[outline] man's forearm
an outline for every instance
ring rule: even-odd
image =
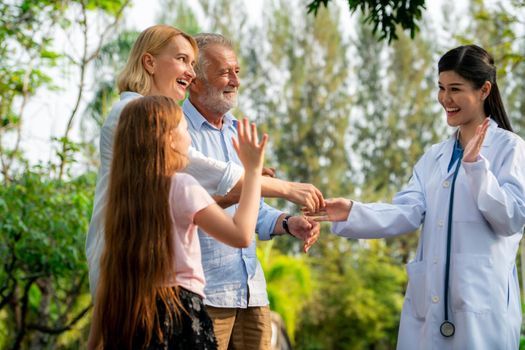
[[[269,177],[263,177],[261,185],[261,194],[263,197],[274,198],[281,198],[288,199],[290,192],[290,183],[286,181],[277,178]]]
[[[299,205],[306,206],[308,210],[315,211],[324,206],[324,199],[322,194],[315,186],[306,183],[290,182],[270,177],[262,176],[261,195],[263,197],[274,198],[282,198]],[[214,198],[219,205],[224,208],[233,205],[239,201],[242,185],[244,180],[242,176],[230,192],[224,196],[216,196]]]
[[[261,194],[263,197],[274,198],[282,198],[287,199],[289,195],[290,191],[290,183],[279,179],[266,176],[262,176]],[[240,196],[244,179],[242,176],[229,193],[224,196],[214,196],[215,201],[222,207],[225,208],[237,203],[238,203]]]

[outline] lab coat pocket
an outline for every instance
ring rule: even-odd
[[[407,264],[406,267],[409,280],[406,296],[410,301],[413,316],[419,319],[424,319],[426,315],[428,307],[425,265],[426,265],[424,261],[412,261]]]
[[[462,312],[485,313],[490,311],[491,307],[493,292],[493,285],[495,284],[493,262],[489,255],[465,254],[458,254],[453,257],[451,268],[451,278],[450,291],[451,307],[453,312]]]

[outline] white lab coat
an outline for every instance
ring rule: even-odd
[[[449,318],[455,325],[455,335],[449,338],[442,337],[439,330],[444,318],[444,290],[447,232],[450,194],[454,169],[447,170],[456,136],[431,147],[418,162],[407,187],[395,196],[392,204],[372,204],[354,203],[347,221],[334,223],[331,230],[337,235],[354,238],[372,238],[389,237],[413,231],[423,225],[415,259],[407,264],[409,281],[401,316],[397,348],[401,350],[447,349],[468,350],[518,349],[521,323],[521,308],[518,278],[515,261],[525,222],[525,142],[515,134],[501,129],[492,119],[480,153],[480,159],[473,163],[462,162],[456,182],[452,229],[448,308]]]
[[[101,162],[97,178],[96,188],[93,211],[86,240],[86,252],[89,268],[89,281],[91,296],[95,296],[100,270],[100,260],[104,246],[103,232],[108,188],[113,151],[113,139],[121,112],[128,103],[134,99],[142,97],[139,93],[127,91],[121,94],[121,99],[112,108],[101,130],[100,143],[100,152]],[[230,191],[243,174],[243,168],[232,162],[225,163],[206,157],[200,152],[191,147],[188,154],[189,164],[183,171],[195,177],[208,192],[217,195],[224,195]]]

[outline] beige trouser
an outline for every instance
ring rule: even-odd
[[[259,307],[250,307],[245,309],[239,308],[219,308],[210,306],[206,306],[208,312],[213,322],[215,335],[218,342],[218,350],[269,350],[271,338],[271,321],[269,306]]]

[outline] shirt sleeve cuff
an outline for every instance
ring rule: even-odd
[[[243,168],[240,166],[230,161],[226,163],[221,161],[204,156],[203,154],[192,147],[189,148],[188,156],[190,161],[187,167],[182,171],[193,176],[210,195],[216,195],[223,196],[229,192],[239,180],[243,173]]]
[[[462,164],[467,174],[471,174],[477,172],[482,171],[488,168],[488,162],[484,156],[480,155],[479,155],[477,160],[474,162],[468,162],[462,161]]]
[[[268,205],[263,202],[260,208],[257,224],[256,230],[259,238],[259,240],[265,241],[271,239],[271,235],[274,231],[276,223],[278,219],[283,213],[283,212],[272,207]]]
[[[214,195],[224,196],[232,189],[239,180],[243,174],[244,170],[242,167],[230,161],[227,165],[223,175],[215,191]]]
[[[331,232],[339,236],[344,236],[344,232],[347,231],[351,231],[351,225],[349,222],[352,215],[352,213],[354,217],[352,220],[356,220],[355,216],[359,216],[358,212],[362,203],[354,200],[352,202],[352,206],[350,212],[345,221],[337,221],[332,223],[331,228]]]

